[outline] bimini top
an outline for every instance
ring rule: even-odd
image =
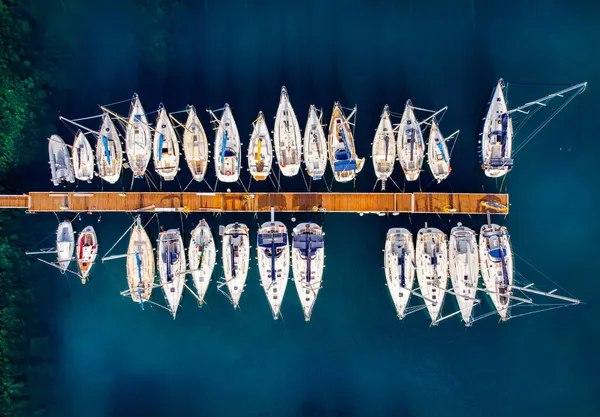
[[[352,157],[351,153],[344,130],[340,128],[340,132],[341,138],[345,149],[340,149],[335,152],[335,161],[333,165],[334,171],[339,172],[350,170],[357,170],[357,163],[355,159],[351,159]],[[338,123],[340,122],[338,119]]]
[[[276,248],[283,247],[287,245],[287,233],[264,233],[258,235],[258,246],[266,248]]]
[[[300,250],[303,255],[308,255],[313,256],[316,252],[316,250],[324,247],[324,238],[322,235],[304,234],[299,234],[294,237],[293,247]]]
[[[503,259],[506,255],[506,250],[503,248],[497,248],[489,251],[490,256],[498,261]]]

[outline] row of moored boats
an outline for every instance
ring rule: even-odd
[[[186,283],[187,275],[191,276],[196,291],[192,292],[202,306],[216,263],[216,248],[211,230],[204,219],[192,230],[186,254],[182,236],[178,228],[161,232],[158,237],[156,261],[159,279],[155,282],[155,258],[153,246],[138,216],[131,228],[127,253],[122,255],[105,256],[102,261],[126,257],[126,272],[129,288],[121,294],[131,296],[133,301],[142,305],[150,300],[154,288],[162,287],[168,309],[175,318]],[[272,217],[271,221],[263,223],[257,233],[257,255],[261,285],[265,292],[274,317],[278,319],[290,272],[290,257],[294,280],[306,321],[310,319],[317,295],[321,287],[324,264],[324,233],[319,225],[312,223],[301,223],[293,229],[291,247],[288,240],[288,232],[286,226]],[[245,287],[250,261],[250,238],[248,226],[240,223],[226,225],[220,232],[222,239],[222,260],[224,279],[218,286],[228,288],[225,293],[236,309],[239,305],[240,299]],[[65,221],[59,224],[56,241],[57,267],[64,273],[73,259],[77,261],[79,271],[75,272],[85,284],[98,253],[98,242],[93,227],[88,226],[81,232],[76,243],[71,222]]]
[[[156,173],[166,181],[173,180],[180,169],[180,144],[190,172],[196,181],[202,181],[206,175],[210,154],[207,134],[194,107],[189,105],[186,110],[170,113],[160,104],[154,126],[150,122],[139,97],[135,93],[127,118],[102,106],[101,123],[97,131],[65,118],[60,118],[79,127],[72,145],[67,145],[59,135],[49,137],[49,156],[53,185],[78,181],[91,181],[95,174],[112,185],[118,181],[125,166],[132,170],[134,177],[143,177],[152,158]],[[282,175],[290,177],[297,175],[303,162],[308,175],[315,180],[321,179],[325,173],[329,160],[335,179],[340,182],[352,181],[364,166],[364,158],[358,158],[354,138],[354,120],[356,106],[347,117],[339,102],[334,103],[327,137],[322,126],[322,112],[311,104],[303,135],[286,89],[283,86],[272,132],[273,140],[264,115],[261,111],[254,122],[246,156],[249,172],[255,180],[265,180],[272,171],[276,161]],[[416,107],[408,100],[399,123],[393,125],[389,108],[385,105],[372,144],[372,157],[376,177],[384,183],[391,176],[397,159],[408,182],[418,180],[426,154],[429,168],[434,178],[439,182],[447,178],[451,171],[450,154],[447,143],[458,135],[458,131],[446,137],[441,132],[436,115],[446,108],[419,122],[415,113]],[[512,168],[511,150],[513,130],[504,93],[504,85],[501,79],[493,92],[484,123],[480,151],[486,176],[499,177]],[[231,109],[227,103],[224,108],[215,111],[209,110],[215,132],[213,158],[216,175],[219,181],[230,183],[238,181],[243,163],[240,135]],[[95,155],[89,140],[89,134],[96,139]],[[177,120],[178,113],[187,113],[186,121]],[[423,132],[426,126],[430,129],[426,145]],[[125,152],[121,141],[124,136]],[[128,162],[123,162],[125,153]]]

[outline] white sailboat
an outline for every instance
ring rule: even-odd
[[[214,240],[210,228],[203,218],[192,231],[190,243],[188,250],[188,255],[189,267],[196,290],[199,303],[202,306],[204,302],[205,295],[209,285],[216,261],[216,250]]]
[[[304,132],[303,145],[304,162],[308,175],[317,180],[322,178],[327,167],[327,143],[321,122],[322,116],[321,112],[317,113],[315,106],[311,104],[309,111],[306,127]]]
[[[504,81],[500,78],[493,92],[487,111],[483,126],[481,147],[482,159],[482,167],[487,177],[499,177],[504,175],[512,169],[513,161],[511,157],[512,149],[513,130],[512,121],[508,113],[507,104],[504,93]]]
[[[356,152],[353,133],[351,128],[353,117],[355,116],[357,108],[355,106],[348,119],[344,114],[343,110],[339,102],[335,102],[329,127],[328,142],[328,149],[330,161],[336,181],[341,182],[348,182],[355,178],[356,174],[360,172],[364,165],[364,158],[358,158]]]
[[[67,221],[63,221],[58,226],[56,236],[57,265],[63,274],[66,272],[73,257],[75,247],[74,232],[71,222]]]
[[[99,177],[112,184],[116,183],[119,180],[122,168],[123,159],[123,155],[121,143],[117,130],[109,114],[105,111],[102,116],[102,124],[98,133],[98,137],[96,147],[96,153],[98,172]]]
[[[458,225],[451,230],[449,242],[449,271],[453,289],[462,318],[466,326],[471,326],[473,319],[473,310],[476,300],[477,290],[479,278],[479,262],[476,235],[474,231],[458,222]]]
[[[294,111],[291,105],[286,88],[282,86],[280,100],[275,121],[274,134],[274,142],[275,152],[281,173],[285,176],[291,177],[297,175],[300,167],[302,139],[297,119]]]
[[[85,284],[91,269],[94,264],[98,251],[98,242],[94,228],[91,226],[87,226],[79,235],[76,247],[76,255],[80,273],[82,284]]]
[[[194,180],[199,181],[203,180],[207,170],[209,158],[208,141],[206,133],[197,114],[194,106],[188,106],[188,115],[183,134],[183,146],[185,158]]]
[[[225,104],[220,121],[210,109],[209,111],[214,119],[213,121],[217,124],[214,151],[215,167],[217,178],[220,181],[228,183],[236,182],[239,178],[241,167],[241,145],[238,130],[229,105]]]
[[[479,257],[482,277],[487,292],[490,297],[495,308],[503,321],[508,320],[513,283],[513,259],[509,236],[506,227],[502,227],[495,224],[486,224],[481,227],[479,238]]]
[[[446,138],[442,134],[439,128],[435,115],[431,121],[430,131],[427,148],[427,162],[432,175],[437,181],[439,183],[448,177],[451,171],[450,158],[450,153],[447,146],[447,141],[455,137],[458,133],[458,131]]]
[[[391,175],[393,171],[396,158],[396,143],[392,124],[390,119],[389,106],[385,105],[377,128],[372,146],[372,158],[376,177],[382,181],[382,190],[385,190],[385,182]]]
[[[154,287],[155,273],[155,266],[154,255],[151,240],[142,225],[140,216],[137,216],[133,227],[132,227],[128,246],[126,267],[129,290],[128,292],[134,302],[139,303],[143,309],[144,303],[149,301]]]
[[[173,180],[178,172],[179,166],[180,153],[178,139],[167,112],[161,104],[159,107],[153,143],[153,154],[155,169],[160,176],[166,181]]]
[[[274,220],[274,214],[272,208],[271,221],[263,223],[258,232],[258,243],[257,248],[259,269],[261,284],[267,297],[274,319],[278,318],[280,314],[280,310],[289,277],[290,253],[288,242],[288,235],[286,226],[281,222]]]
[[[49,152],[49,162],[51,170],[51,179],[55,187],[63,183],[73,183],[75,180],[68,149],[65,143],[61,137],[55,134],[49,138],[48,150]]]
[[[249,256],[250,248],[248,227],[240,223],[228,224],[223,230],[222,237],[222,257],[225,279],[225,283],[229,292],[229,296],[234,308],[238,308],[241,295],[244,291],[249,265]]]
[[[398,128],[397,147],[398,159],[403,170],[407,181],[413,181],[417,180],[420,174],[425,152],[424,142],[422,132],[418,121],[414,113],[412,102],[408,99]]]
[[[152,135],[145,111],[137,94],[133,94],[128,120],[126,124],[125,144],[128,163],[132,170],[134,177],[142,177],[145,173],[152,154]]]
[[[418,283],[433,325],[437,324],[442,307],[448,282],[448,248],[446,235],[437,228],[428,228],[426,224],[425,228],[420,229],[417,236],[416,253],[416,266]]]
[[[169,310],[174,319],[175,319],[185,284],[186,262],[182,238],[179,230],[173,229],[159,233],[158,246],[158,265],[160,281]]]
[[[262,112],[259,112],[258,118],[253,123],[253,129],[248,147],[248,163],[250,173],[255,180],[265,180],[270,174],[273,158],[273,152],[270,135]]]
[[[321,288],[324,264],[324,234],[320,226],[313,223],[301,223],[293,229],[292,260],[293,275],[296,288],[303,309],[305,321],[310,321],[318,293]]]
[[[92,148],[87,138],[80,129],[76,134],[72,150],[72,158],[75,178],[80,181],[86,181],[90,182],[93,178],[94,174],[94,156]]]
[[[384,266],[386,279],[389,292],[396,310],[397,315],[399,319],[403,319],[411,297],[415,276],[415,255],[413,238],[412,234],[406,228],[390,228],[387,234],[384,252]]]

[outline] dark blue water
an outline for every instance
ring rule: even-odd
[[[174,415],[297,416],[522,416],[600,415],[598,372],[598,273],[594,265],[599,229],[593,212],[599,202],[594,168],[597,163],[595,126],[600,66],[596,57],[598,6],[587,2],[484,2],[308,1],[294,3],[259,1],[139,2],[105,1],[94,5],[64,0],[57,2],[29,2],[28,8],[45,49],[56,54],[54,77],[61,89],[54,94],[58,113],[72,118],[98,114],[97,104],[116,102],[139,92],[148,112],[162,102],[170,112],[194,103],[208,129],[208,118],[201,110],[231,104],[243,141],[260,109],[269,118],[275,115],[281,86],[286,85],[303,128],[310,103],[324,108],[326,121],[336,100],[349,107],[358,104],[356,143],[359,156],[369,156],[371,140],[384,104],[399,113],[408,98],[417,106],[431,109],[450,106],[441,126],[446,133],[462,129],[453,154],[453,171],[448,182],[432,186],[428,172],[419,183],[406,184],[407,191],[495,191],[500,184],[483,178],[476,152],[477,135],[491,90],[500,76],[511,81],[557,83],[588,81],[592,84],[519,155],[503,188],[511,194],[511,215],[495,220],[509,228],[515,251],[587,304],[499,323],[492,316],[467,329],[454,317],[431,329],[426,315],[418,312],[399,323],[387,294],[381,250],[389,227],[406,227],[416,233],[425,221],[446,231],[458,221],[477,230],[485,220],[481,217],[317,215],[296,215],[297,221],[315,220],[324,226],[327,258],[323,286],[310,324],[305,324],[292,282],[283,303],[283,320],[273,321],[253,262],[238,312],[212,285],[207,294],[208,305],[200,310],[188,293],[175,322],[161,309],[144,311],[118,294],[126,288],[124,261],[94,265],[91,282],[84,286],[51,270],[39,277],[37,292],[52,355],[52,372],[36,382],[49,416],[169,416]],[[83,215],[76,228],[94,224],[103,250],[107,250],[132,222],[128,214]],[[164,214],[147,227],[155,238],[159,224],[190,231],[202,216],[195,214],[183,220],[176,214]],[[251,227],[254,246],[257,225],[268,216],[228,215],[206,217],[213,228],[236,220]],[[334,184],[334,191],[371,190],[375,180],[369,160],[355,184]],[[515,105],[552,91],[552,87],[513,86],[509,95]],[[515,267],[544,290],[556,286],[517,258]],[[32,215],[30,225],[40,227],[40,238],[52,233],[57,221],[53,215]],[[299,178],[282,180],[285,190],[305,190]],[[130,189],[130,172],[121,184],[104,189]],[[40,154],[41,176],[46,179],[45,156]],[[57,122],[57,132],[69,138],[69,131]],[[181,187],[190,179],[182,164]],[[445,314],[455,309],[454,301],[446,303]],[[278,216],[292,228],[291,215]],[[405,187],[398,168],[394,180]],[[209,183],[214,184],[213,166],[209,168]],[[180,190],[175,181],[164,188]],[[189,190],[208,190],[194,183]],[[223,275],[219,265],[212,279]],[[114,251],[126,250],[125,240]],[[98,183],[82,189],[99,189]]]

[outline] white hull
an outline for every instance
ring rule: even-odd
[[[208,165],[209,158],[208,141],[206,133],[203,127],[194,107],[190,106],[188,110],[188,116],[183,134],[183,146],[185,158],[194,180],[201,181],[204,179]]]
[[[437,323],[441,311],[448,282],[448,248],[446,235],[437,228],[421,228],[417,235],[416,254],[416,264],[418,283],[433,325]]]
[[[269,175],[271,170],[273,158],[273,150],[269,133],[268,128],[264,119],[264,115],[261,111],[258,117],[253,124],[253,130],[248,148],[248,163],[250,173],[255,180],[265,180]]]
[[[325,256],[324,249],[323,233],[321,228],[317,225],[312,223],[301,223],[293,229],[292,260],[293,275],[296,288],[304,313],[305,320],[310,321],[318,293],[321,288]]]
[[[512,295],[513,277],[513,259],[509,236],[505,227],[501,227],[495,224],[481,226],[479,241],[479,256],[481,273],[486,290],[492,301],[502,320],[507,320],[509,316],[510,304],[510,296]]]
[[[87,226],[79,235],[76,247],[76,255],[82,283],[85,283],[97,256],[98,250],[98,243],[96,234],[94,228],[91,226]]]
[[[357,173],[361,171],[364,164],[364,159],[359,159],[356,153],[353,133],[350,124],[346,118],[339,102],[335,102],[329,127],[328,140],[328,151],[330,161],[336,181],[341,182],[348,182],[354,179]]]
[[[126,267],[128,284],[131,297],[134,302],[139,303],[148,302],[150,298],[154,284],[155,274],[155,264],[152,244],[148,235],[144,229],[138,216],[135,224],[132,228],[128,246]]]
[[[57,264],[63,274],[67,270],[71,261],[72,260],[75,246],[74,233],[72,225],[69,221],[64,221],[59,224],[57,231],[56,243],[57,259]]]
[[[314,105],[311,105],[309,111],[306,127],[304,133],[303,146],[304,162],[308,175],[317,180],[322,178],[327,167],[327,141],[321,124],[321,120],[318,116]]]
[[[235,182],[239,179],[241,164],[241,145],[238,130],[230,108],[228,104],[226,104],[216,132],[214,153],[216,174],[219,181],[228,183]]]
[[[386,105],[381,116],[372,146],[372,155],[374,168],[376,177],[380,180],[385,181],[390,177],[393,171],[396,158],[396,143],[392,124],[390,118],[389,109],[387,105]]]
[[[152,135],[144,109],[138,96],[134,94],[131,104],[127,127],[126,128],[125,143],[127,158],[133,173],[134,177],[140,177],[144,175],[147,169],[148,164],[152,155]]]
[[[450,156],[446,142],[446,141],[441,132],[435,118],[432,119],[432,120],[429,138],[427,148],[427,162],[432,175],[437,181],[439,183],[448,177],[451,171],[450,162]]]
[[[404,318],[407,307],[409,303],[415,278],[415,255],[413,237],[411,233],[406,229],[402,228],[393,228],[388,231],[384,251],[384,265],[386,280],[389,292],[399,319]]]
[[[248,229],[246,225],[239,223],[230,224],[225,227],[222,242],[222,259],[226,284],[234,308],[238,308],[241,295],[244,291],[249,265],[249,255],[250,247]]]
[[[204,304],[204,298],[209,285],[216,261],[216,250],[214,240],[210,228],[204,219],[191,231],[191,238],[188,253],[189,268],[192,272],[191,273],[196,290],[200,305]]]
[[[86,136],[80,131],[78,131],[74,141],[72,153],[73,165],[75,178],[80,181],[92,181],[94,174],[94,156],[92,148]]]
[[[479,262],[478,251],[475,232],[459,223],[457,227],[452,228],[449,241],[449,267],[450,277],[460,312],[465,325],[470,326],[473,320],[473,316],[472,312],[477,294],[477,290],[479,278]]]
[[[503,90],[504,86],[503,80],[501,79],[494,90],[485,118],[481,139],[482,166],[486,176],[495,178],[503,176],[512,169],[513,161],[511,158],[513,131],[512,121],[510,117],[507,113],[508,109]]]
[[[280,309],[283,299],[289,278],[290,256],[287,229],[283,222],[264,222],[258,232],[258,243],[257,248],[259,269],[261,284],[264,290],[272,312],[274,319],[278,318],[280,314]]]
[[[409,99],[406,104],[398,130],[397,145],[398,158],[405,175],[407,181],[413,181],[417,180],[421,171],[425,150],[422,132],[418,121],[415,116],[411,101]]]
[[[49,140],[48,148],[49,152],[49,162],[51,170],[51,179],[54,185],[57,186],[64,182],[74,183],[75,179],[72,165],[68,150],[62,138],[57,135],[52,135]]]
[[[285,176],[291,177],[297,175],[300,167],[302,140],[298,123],[295,113],[292,107],[285,87],[282,87],[279,104],[275,121],[274,132],[274,142],[275,152],[281,173]]]
[[[108,113],[104,113],[103,118],[102,125],[100,129],[96,147],[96,153],[98,172],[99,177],[112,184],[116,183],[119,180],[122,168],[123,156],[122,148],[119,136],[115,126]]]
[[[185,252],[183,246],[183,242],[179,230],[167,230],[169,231],[159,233],[158,248],[157,252],[160,281],[169,310],[175,319],[180,302],[185,282],[185,275],[186,267]]]
[[[155,170],[166,181],[173,180],[178,172],[180,156],[179,143],[170,119],[165,109],[160,107],[156,124],[153,145],[153,154]]]

